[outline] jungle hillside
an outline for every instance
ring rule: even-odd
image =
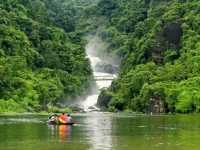
[[[69,1],[55,0],[0,0],[0,86],[0,112],[27,112],[52,111],[58,107],[62,107],[62,101],[70,100],[75,96],[83,94],[89,86],[89,81],[91,77],[91,71],[89,61],[86,57],[84,47],[84,42],[76,31],[76,25],[78,20],[79,12],[75,10],[75,6],[73,0]]]
[[[118,78],[113,81],[111,87],[102,90],[98,100],[98,106],[107,111],[128,111],[149,113],[153,112],[158,113],[191,113],[200,111],[200,4],[199,0],[0,0],[0,48],[0,112],[29,112],[50,111],[62,106],[63,101],[72,101],[75,97],[86,93],[90,85],[92,78],[92,72],[88,58],[86,57],[85,48],[86,42],[85,37],[88,35],[98,36],[103,42],[107,43],[106,52],[115,56],[120,60],[120,66],[118,74]]]
[[[200,2],[197,0],[142,0],[103,0],[99,2],[99,12],[97,16],[105,17],[107,21],[101,31],[100,36],[105,40],[110,43],[109,51],[116,53],[122,60],[118,79],[114,81],[109,89],[103,90],[99,98],[98,105],[111,111],[120,111],[125,110],[129,111],[151,113],[149,112],[162,113],[185,113],[200,112],[200,27],[199,29],[200,21]]]

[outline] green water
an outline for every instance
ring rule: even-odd
[[[168,116],[145,116],[139,115],[117,114],[89,113],[91,114],[81,114],[73,115],[74,119],[80,124],[73,126],[49,126],[45,123],[47,116],[30,115],[16,116],[0,116],[0,149],[3,150],[200,150],[200,115],[190,115]]]

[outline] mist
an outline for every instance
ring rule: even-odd
[[[107,49],[109,45],[101,40],[97,35],[93,36],[92,37],[91,35],[86,37],[88,43],[85,48],[87,56],[90,61],[91,66],[93,71],[94,80],[92,86],[91,84],[91,89],[93,89],[86,98],[86,99],[82,101],[82,105],[85,111],[99,110],[98,109],[96,106],[98,97],[101,89],[104,88],[108,88],[111,84],[113,79],[116,78],[117,74],[116,68],[115,66],[118,66],[119,63],[115,57],[111,57],[111,56],[112,55],[107,53]]]

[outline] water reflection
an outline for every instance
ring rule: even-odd
[[[61,141],[64,142],[68,139],[70,139],[71,131],[71,126],[69,125],[60,125],[59,128],[59,136]]]
[[[62,142],[65,142],[69,140],[70,140],[71,136],[71,132],[72,128],[71,130],[72,127],[69,125],[49,125],[48,128],[49,126],[51,137],[54,138],[58,138],[59,136],[59,140]]]
[[[48,133],[50,133],[50,137],[56,137],[57,135],[57,126],[53,125],[48,125],[48,128],[50,132]]]
[[[86,117],[84,120],[84,124],[86,125],[86,132],[88,140],[91,145],[90,150],[111,150],[112,148],[112,139],[111,135],[112,127],[112,120],[111,116],[107,115],[105,115],[98,113],[92,113],[90,117]]]

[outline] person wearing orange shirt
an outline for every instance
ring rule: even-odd
[[[68,121],[68,116],[64,113],[62,113],[59,117],[58,119],[61,124],[66,124]]]

